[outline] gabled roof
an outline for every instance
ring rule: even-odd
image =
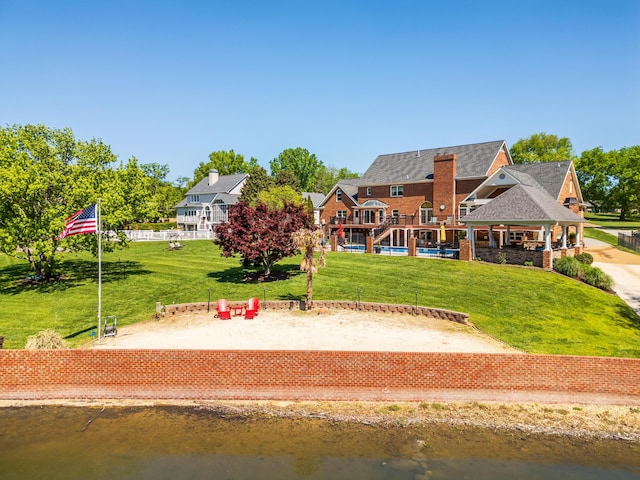
[[[360,182],[360,178],[341,179],[329,192],[323,199],[318,206],[323,206],[335,192],[338,189],[351,198],[352,202],[356,205],[358,204],[357,197],[358,189],[358,185]]]
[[[219,176],[217,181],[213,185],[209,185],[209,177],[207,176],[199,182],[186,193],[186,195],[203,194],[228,193],[240,184],[249,174],[241,174],[225,175]]]
[[[460,222],[473,225],[491,225],[500,224],[523,225],[570,224],[586,223],[586,220],[560,204],[550,195],[534,186],[519,184],[511,188],[488,203],[479,207],[471,213],[461,218]]]
[[[217,193],[219,194],[216,194],[212,202],[212,203],[216,203],[216,201],[222,201],[217,203],[221,203],[225,205],[235,205],[239,200],[240,196],[241,195],[237,194]]]
[[[302,192],[302,196],[303,200],[305,200],[310,197],[314,208],[318,208],[321,204],[325,197],[324,194],[320,193],[308,192]]]
[[[497,141],[457,146],[443,147],[399,153],[381,155],[377,157],[369,168],[360,179],[360,184],[367,185],[381,185],[395,183],[403,183],[429,180],[434,171],[433,160],[434,156],[445,154],[456,154],[458,158],[456,167],[457,171],[456,178],[475,178],[487,176],[491,166],[501,150],[505,152],[510,163],[511,159],[506,143],[502,140]]]
[[[563,187],[566,176],[570,170],[572,162],[569,160],[557,162],[548,162],[524,164],[510,165],[504,168],[510,171],[515,175],[519,173],[528,175],[534,178],[536,182],[542,186],[549,194],[557,200]],[[527,183],[525,180],[521,183]]]

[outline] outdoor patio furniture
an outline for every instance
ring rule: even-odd
[[[259,300],[257,297],[253,297],[249,299],[248,304],[246,308],[245,317],[246,319],[251,318],[253,318],[258,315],[259,307]]]
[[[217,314],[217,318],[224,320],[231,320],[231,311],[227,300],[223,299],[219,299],[216,304]]]

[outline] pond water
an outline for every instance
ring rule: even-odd
[[[312,419],[285,419],[260,416],[223,415],[202,407],[45,407],[0,408],[0,479],[303,479],[484,479],[507,478],[530,479],[640,479],[640,444],[622,441],[572,438],[447,425],[395,426],[368,425]]]

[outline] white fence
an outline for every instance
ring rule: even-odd
[[[151,230],[125,230],[124,233],[130,241],[159,241],[184,240],[207,239],[213,239],[215,234],[210,230],[193,231],[171,230],[164,230],[155,232]]]

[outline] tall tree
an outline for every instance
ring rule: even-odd
[[[313,307],[313,277],[317,272],[318,268],[324,267],[326,264],[325,258],[326,248],[321,242],[323,238],[322,231],[316,228],[303,228],[293,234],[293,240],[294,246],[302,252],[303,256],[300,266],[300,270],[307,273],[307,283],[306,310],[311,310]],[[319,252],[319,256],[316,260],[314,254],[317,249]]]
[[[258,165],[257,160],[252,157],[249,161],[245,161],[244,156],[236,153],[232,150],[228,151],[215,151],[209,154],[209,161],[200,163],[194,171],[194,177],[191,185],[194,185],[207,176],[210,170],[217,170],[220,175],[229,175],[241,173],[247,173],[254,167]]]
[[[624,221],[629,213],[640,209],[640,146],[634,146],[606,152],[600,147],[583,152],[576,166],[577,174],[582,186],[583,193],[587,199],[600,208],[611,211],[620,210],[620,220]]]
[[[559,138],[557,135],[542,133],[532,134],[529,138],[518,140],[510,149],[512,159],[515,164],[537,163],[570,160],[575,160],[576,156],[573,151],[573,147],[570,140],[566,137]]]
[[[302,228],[307,228],[311,227],[311,222],[302,205],[285,204],[283,208],[274,210],[268,208],[264,203],[253,208],[243,202],[239,202],[229,213],[229,220],[215,227],[216,243],[220,245],[222,255],[228,257],[238,254],[242,257],[242,264],[244,268],[255,268],[264,270],[265,276],[269,276],[273,265],[282,258],[293,256],[297,251],[292,239],[292,234]]]
[[[282,170],[288,170],[294,173],[299,180],[302,191],[312,191],[314,187],[316,177],[322,165],[322,161],[318,160],[315,154],[312,154],[306,149],[299,147],[285,150],[270,162],[271,173],[274,177]]]
[[[359,174],[355,173],[344,167],[339,169],[333,166],[327,167],[323,165],[319,170],[316,179],[313,192],[327,194],[339,180],[350,178],[358,178]]]
[[[275,185],[268,189],[259,192],[256,199],[257,203],[265,203],[271,210],[275,210],[283,208],[285,204],[290,203],[297,205],[301,205],[303,201],[301,194],[289,186],[279,186]]]
[[[154,221],[171,217],[175,212],[175,205],[179,203],[183,196],[183,190],[167,181],[166,178],[170,171],[168,165],[162,165],[155,163],[139,165],[149,179],[151,199],[150,200],[148,220]]]
[[[273,178],[269,176],[266,170],[262,167],[256,166],[249,171],[249,177],[243,186],[240,198],[240,201],[252,206],[258,205],[257,197],[260,192],[271,188],[274,184]]]
[[[137,180],[147,178],[135,162],[115,171],[112,167],[117,158],[101,140],[77,141],[70,129],[50,129],[42,125],[14,126],[0,129],[0,250],[10,255],[26,257],[36,275],[44,279],[55,277],[59,247],[74,250],[97,251],[97,241],[94,235],[80,235],[59,239],[66,217],[102,198],[102,218],[105,231],[116,231],[137,216],[144,206],[144,199],[148,192],[146,182]],[[127,243],[123,235],[120,242],[104,242],[105,251]]]

